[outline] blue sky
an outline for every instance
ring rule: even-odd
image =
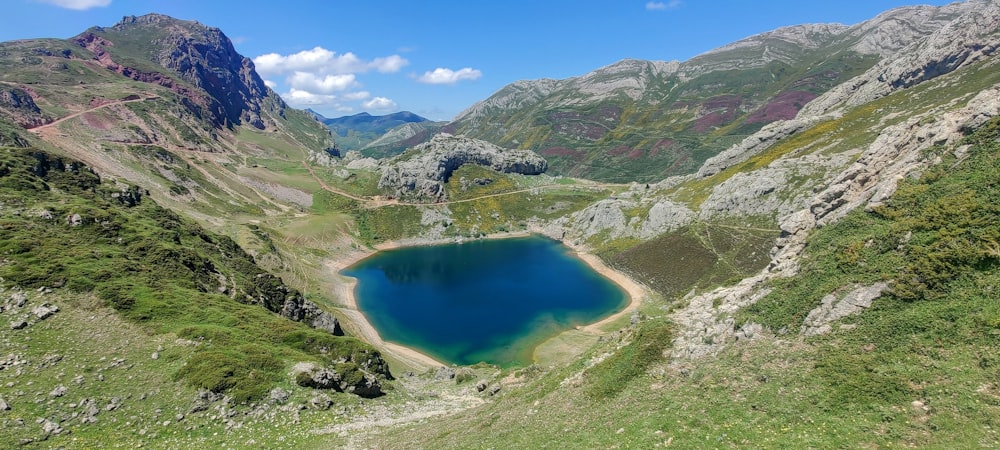
[[[112,26],[124,16],[157,12],[219,28],[231,38],[240,53],[254,59],[263,78],[294,107],[309,107],[331,118],[365,111],[377,115],[406,109],[435,120],[446,120],[517,79],[575,77],[625,58],[681,61],[736,40],[783,26],[807,23],[858,23],[891,8],[919,3],[941,5],[948,1],[886,0],[843,0],[829,3],[794,0],[746,1],[696,0],[606,0],[580,1],[513,0],[497,1],[355,1],[173,0],[4,0],[5,22],[0,31],[0,41],[39,37],[69,38],[92,26]]]

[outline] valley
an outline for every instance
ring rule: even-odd
[[[444,124],[416,117],[328,119],[287,105],[220,29],[155,13],[88,30],[70,39],[35,39],[0,43],[0,441],[26,447],[283,448],[692,448],[991,447],[1000,445],[1000,375],[995,355],[998,332],[1000,79],[995,52],[1000,46],[1000,5],[976,1],[898,8],[856,25],[802,25],[757,35],[682,62],[625,60],[572,79],[516,81]],[[566,329],[538,345],[529,362],[502,367],[488,363],[454,366],[382,339],[357,304],[354,280],[339,271],[382,249],[528,236],[556,239],[629,293],[630,305],[610,318]]]

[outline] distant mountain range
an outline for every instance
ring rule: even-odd
[[[365,112],[353,115],[334,118],[327,118],[312,110],[306,110],[328,127],[335,136],[338,149],[342,152],[353,150],[359,150],[367,156],[381,157],[399,153],[409,145],[399,146],[408,139],[416,135],[420,134],[423,139],[429,139],[433,133],[421,133],[427,130],[436,131],[442,124],[430,120],[408,111],[403,111],[385,115],[377,116]],[[380,142],[372,148],[368,146],[377,140]],[[399,128],[401,132],[389,133]]]

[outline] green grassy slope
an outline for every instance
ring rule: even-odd
[[[528,376],[528,384],[501,397],[497,402],[428,425],[416,424],[386,431],[365,441],[372,446],[439,448],[708,448],[826,448],[893,447],[967,448],[1000,446],[1000,371],[995,350],[1000,343],[1000,306],[996,294],[1000,288],[1000,255],[997,251],[1000,217],[1000,120],[994,120],[968,137],[969,154],[960,158],[942,153],[943,163],[902,187],[885,206],[868,213],[858,209],[839,222],[817,230],[810,239],[800,275],[777,284],[773,293],[742,313],[740,319],[791,330],[793,334],[734,344],[713,358],[667,365],[661,353],[670,341],[670,324],[654,317],[665,313],[650,305],[645,312],[652,317],[598,345],[588,355],[567,367]],[[863,314],[845,319],[847,326],[832,334],[806,338],[794,334],[806,313],[818,304],[822,296],[841,287],[881,280],[891,281],[891,290]]]
[[[274,387],[294,388],[287,374],[294,363],[307,362],[333,367],[347,379],[364,370],[388,378],[387,366],[370,346],[350,337],[334,336],[280,316],[284,303],[301,295],[262,269],[230,238],[209,232],[150,201],[141,189],[103,182],[83,164],[31,149],[0,148],[0,279],[8,292],[55,289],[54,301],[75,316],[90,310],[112,318],[94,323],[99,329],[120,321],[152,342],[174,342],[177,338],[190,343],[163,354],[169,360],[149,368],[159,380],[146,389],[202,389],[230,396],[234,405],[258,402]],[[22,343],[43,351],[66,352],[71,348],[56,334],[42,341],[12,327],[5,339],[16,354]],[[36,321],[27,307],[10,307],[4,313],[14,324],[24,319],[33,326],[56,331],[51,322]],[[40,403],[26,408],[26,398],[8,398],[22,415],[30,411],[45,418],[60,406]],[[95,346],[120,347],[128,344],[109,336],[93,336]],[[16,442],[22,430],[4,428],[9,442]],[[87,334],[81,324],[72,324],[66,332]],[[80,359],[82,365],[93,366],[97,361]]]

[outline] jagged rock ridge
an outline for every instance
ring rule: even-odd
[[[453,171],[465,164],[475,164],[488,167],[499,172],[532,175],[544,173],[547,168],[546,160],[529,151],[503,149],[487,142],[444,133],[436,135],[430,142],[411,148],[412,158],[405,154],[391,161],[382,171],[378,187],[393,197],[430,199],[438,201],[445,199],[446,195],[444,187]]]

